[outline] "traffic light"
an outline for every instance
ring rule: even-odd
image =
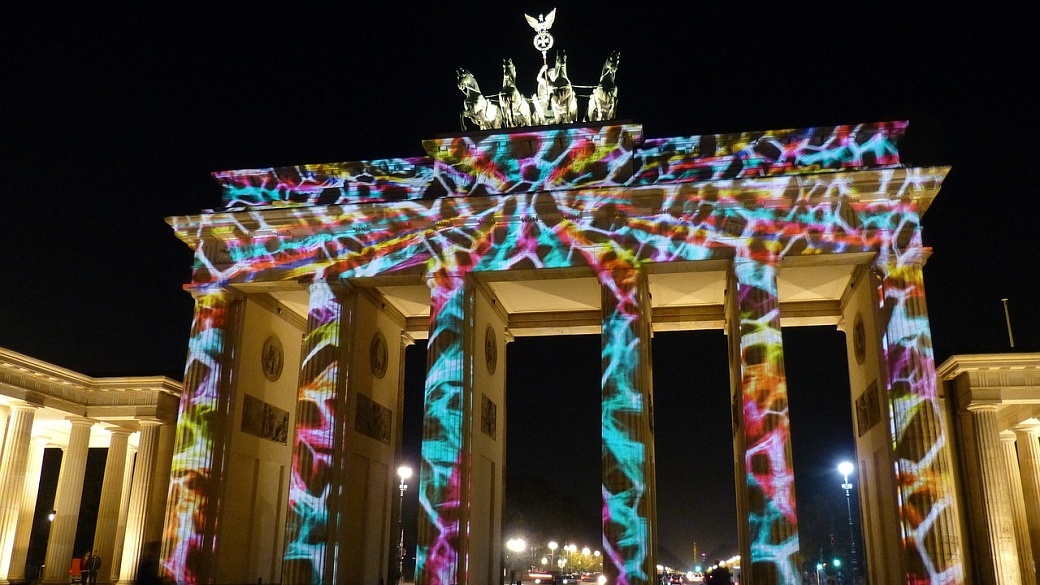
[[[841,565],[841,560],[837,558],[834,558],[833,561],[833,566],[838,567],[842,566]]]

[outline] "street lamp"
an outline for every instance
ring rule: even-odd
[[[516,582],[515,575],[515,557],[526,550],[526,541],[522,538],[509,538],[506,543],[506,548],[513,554],[507,563],[507,567],[510,571],[510,585]]]
[[[851,462],[843,461],[838,466],[838,470],[843,476],[843,482],[840,487],[844,489],[847,503],[847,507],[849,534],[849,557],[851,568],[852,577],[854,581],[856,577],[856,568],[857,564],[855,547],[853,521],[851,509],[851,498],[850,491],[853,487],[849,480],[849,476],[854,470],[854,466]]]
[[[57,513],[55,509],[51,509],[48,514],[47,517],[48,521],[51,522],[55,519]]]
[[[402,465],[397,470],[400,480],[399,488],[400,492],[399,527],[400,531],[399,550],[398,549],[399,563],[398,582],[403,582],[403,568],[405,555],[404,540],[403,513],[403,504],[405,492],[408,486],[404,481],[412,476],[412,470],[409,466]]]
[[[555,553],[558,547],[558,543],[554,541],[548,542],[548,547],[550,550],[550,567],[554,565],[554,561]]]

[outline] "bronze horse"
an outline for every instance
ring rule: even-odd
[[[615,82],[616,73],[619,62],[619,51],[613,51],[604,64],[599,83],[590,95],[586,121],[598,121],[609,120],[615,117],[617,101],[617,86]]]
[[[458,86],[465,96],[463,110],[460,121],[462,131],[466,130],[466,119],[470,120],[480,129],[496,129],[502,126],[501,110],[498,106],[485,98],[481,92],[476,80],[472,73],[464,69],[457,69]]]
[[[577,120],[577,98],[567,73],[567,58],[565,52],[561,51],[557,53],[554,68],[549,70],[548,74],[551,91],[550,96],[550,106],[553,123],[570,123]]]
[[[527,126],[531,125],[531,112],[530,105],[516,87],[516,74],[515,67],[511,59],[503,59],[503,80],[502,89],[499,95],[499,106],[501,110],[502,125],[507,128]]]

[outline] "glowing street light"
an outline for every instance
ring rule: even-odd
[[[853,487],[848,478],[853,472],[855,468],[851,462],[843,461],[838,465],[838,471],[843,475],[843,482],[840,486],[845,492],[847,507],[849,534],[849,556],[853,581],[856,576],[856,558],[853,521],[851,509],[851,498],[850,491]]]
[[[403,581],[403,567],[405,555],[404,540],[403,513],[403,505],[404,495],[407,488],[406,480],[412,476],[412,470],[409,466],[403,465],[396,469],[400,479],[399,487],[400,493],[399,526],[400,532],[399,549],[398,553],[399,559],[399,563],[398,582]]]
[[[547,546],[550,550],[549,560],[550,564],[554,564],[553,562],[555,559],[555,552],[559,546],[557,542],[553,541],[549,541]]]

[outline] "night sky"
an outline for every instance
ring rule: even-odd
[[[162,219],[221,205],[212,171],[422,155],[421,140],[457,131],[462,95],[455,86],[455,68],[472,70],[486,94],[498,91],[503,57],[516,62],[521,92],[532,93],[540,58],[522,14],[547,13],[553,4],[501,3],[278,5],[260,2],[200,7],[145,3],[128,6],[37,2],[0,7],[4,72],[0,145],[3,168],[0,345],[89,375],[182,375],[193,304],[182,288],[189,278],[192,255]],[[902,161],[913,166],[948,165],[954,167],[924,220],[926,244],[935,248],[925,272],[937,364],[953,354],[1006,351],[1009,346],[1001,298],[1008,298],[1017,351],[1040,351],[1039,262],[1033,250],[1040,200],[1034,185],[1037,118],[1031,84],[1040,54],[1026,17],[1009,9],[857,3],[783,3],[764,8],[744,3],[573,3],[561,4],[551,34],[568,55],[570,76],[576,84],[594,85],[605,57],[620,50],[618,117],[642,124],[647,138],[909,119]],[[725,340],[721,332],[658,334],[653,344],[662,545],[683,559],[691,558],[693,541],[711,557],[736,551]],[[540,476],[596,509],[599,497],[598,336],[518,340],[508,347],[509,473]],[[835,465],[853,454],[843,335],[831,329],[784,329],[800,511],[830,511],[802,526],[844,521],[844,499]],[[422,371],[425,349],[409,350],[409,371]]]

